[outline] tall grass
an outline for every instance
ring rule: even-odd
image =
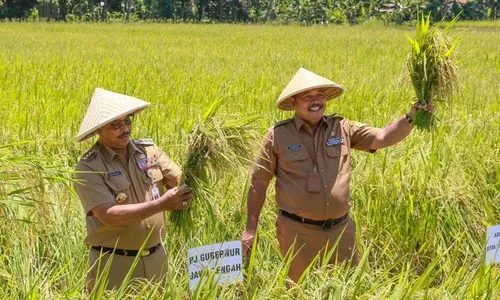
[[[72,142],[96,86],[135,96],[154,103],[150,109],[138,117],[133,133],[136,138],[153,138],[178,164],[183,164],[191,120],[202,114],[214,99],[225,98],[221,113],[260,114],[259,125],[262,135],[273,122],[291,116],[274,108],[275,99],[299,66],[303,66],[346,86],[345,96],[328,103],[327,111],[379,127],[399,118],[409,108],[404,102],[414,97],[410,88],[399,88],[397,80],[405,65],[406,29],[370,27],[285,27],[226,25],[106,24],[34,24],[2,23],[0,27],[0,100],[4,109],[0,110],[0,145],[26,140],[34,140],[29,144],[9,147],[7,158],[44,158],[46,169],[55,161],[57,170],[71,170],[80,156],[91,146],[91,141],[80,144]],[[497,224],[500,217],[500,100],[498,76],[500,72],[499,35],[494,31],[476,29],[464,32],[457,50],[466,57],[460,73],[465,88],[451,99],[453,106],[444,104],[440,111],[443,121],[433,133],[415,132],[401,144],[372,155],[354,152],[351,191],[353,201],[352,216],[356,220],[362,265],[355,269],[314,264],[301,283],[285,289],[287,260],[282,260],[275,234],[276,205],[271,187],[261,218],[259,241],[243,284],[217,288],[207,285],[194,296],[199,298],[248,299],[496,299],[500,290],[498,267],[484,267],[485,226]],[[84,213],[74,192],[62,183],[52,183],[41,193],[29,194],[30,206],[15,204],[11,197],[1,210],[0,227],[0,299],[30,298],[51,299],[84,298],[85,274],[87,270],[87,250],[83,242],[85,231]],[[209,215],[201,213],[187,237],[170,230],[165,241],[169,262],[169,276],[165,285],[139,285],[113,292],[103,292],[102,298],[118,298],[131,292],[129,297],[176,299],[194,297],[187,291],[186,254],[188,247],[238,239],[245,225],[245,199],[249,184],[248,167],[228,168],[210,188],[218,222],[208,225]],[[9,169],[23,176],[19,184],[38,178],[32,168],[8,162]]]

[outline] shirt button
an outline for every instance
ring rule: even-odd
[[[326,203],[327,206],[329,206],[329,203]]]
[[[341,152],[337,150],[336,153],[339,154]]]
[[[324,188],[327,189],[327,185],[324,185]]]
[[[293,157],[296,159],[299,157],[295,156]]]

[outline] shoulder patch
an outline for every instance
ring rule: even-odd
[[[96,154],[98,152],[99,148],[98,146],[94,146],[84,154],[81,159],[86,161],[90,161]]]
[[[326,116],[328,120],[329,119],[337,119],[341,118],[339,119],[344,119],[344,117],[340,115],[336,114],[334,114]]]
[[[367,126],[367,124],[362,123],[354,121],[351,121],[350,119],[349,124],[350,126],[356,128],[361,128]]]
[[[154,143],[152,139],[134,139],[133,141],[136,145],[153,146],[154,144]]]
[[[288,118],[290,119],[286,119],[278,122],[274,124],[273,128],[275,128],[282,125],[289,123],[294,119],[292,118]]]

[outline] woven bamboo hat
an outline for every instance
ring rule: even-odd
[[[96,132],[96,130],[113,121],[121,118],[129,114],[138,113],[150,105],[150,103],[133,97],[105,90],[100,88],[96,88],[90,103],[89,107],[81,125],[79,132],[75,139],[78,142],[83,141],[93,136]]]
[[[340,96],[344,90],[343,86],[316,74],[303,68],[300,68],[280,95],[276,103],[278,108],[284,110],[293,110],[293,106],[290,102],[291,97],[298,94],[311,89],[322,88],[324,89],[325,97],[327,101]]]

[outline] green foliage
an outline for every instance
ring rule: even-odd
[[[35,8],[34,8],[30,10],[30,13],[29,18],[32,20],[37,20],[39,17],[39,11]]]
[[[261,116],[257,121],[262,136],[272,123],[292,116],[275,108],[276,98],[301,65],[344,85],[346,90],[341,98],[329,101],[325,111],[381,128],[407,112],[414,93],[410,86],[400,87],[397,82],[406,59],[409,29],[374,25],[325,27],[167,24],[98,24],[12,23],[0,26],[0,115],[0,146],[14,141],[33,140],[31,144],[11,146],[4,157],[44,159],[37,167],[13,165],[9,170],[22,177],[11,190],[21,189],[38,181],[38,167],[56,165],[53,170],[70,171],[93,142],[73,142],[96,86],[138,97],[154,104],[134,120],[133,138],[152,138],[175,161],[183,166],[192,120],[203,114],[215,99],[225,99],[219,110],[220,115]],[[353,150],[350,194],[353,205],[350,212],[357,224],[357,241],[364,264],[357,270],[343,266],[313,265],[300,284],[285,288],[287,261],[282,259],[276,237],[276,215],[275,190],[272,183],[260,219],[259,238],[242,285],[230,285],[217,288],[207,286],[199,294],[223,299],[495,299],[500,293],[499,267],[484,267],[485,228],[500,221],[500,97],[497,81],[500,70],[499,23],[457,23],[453,26],[475,26],[463,32],[457,52],[468,55],[459,72],[466,89],[451,98],[453,106],[443,103],[439,112],[442,122],[432,133],[414,132],[398,145],[369,154]],[[45,181],[44,193],[23,193],[23,205],[11,202],[4,205],[0,219],[0,299],[36,298],[43,299],[88,299],[84,291],[88,249],[85,245],[85,214],[77,197],[66,184]],[[167,283],[130,285],[120,291],[96,293],[96,299],[118,299],[123,291],[127,299],[192,299],[187,289],[186,252],[191,247],[239,239],[246,223],[246,197],[249,185],[248,165],[236,168],[230,168],[215,180],[209,175],[212,203],[218,220],[214,223],[209,214],[201,211],[187,236],[181,235],[170,227],[164,240],[169,264]]]
[[[347,17],[343,11],[341,9],[337,8],[333,8],[333,9],[328,11],[327,16],[329,22],[335,24],[343,24],[347,23]]]
[[[0,1],[0,20],[5,18],[10,19],[26,19],[30,16],[31,10],[37,3],[37,0],[11,0],[9,1]]]
[[[11,0],[0,2],[0,19],[6,18],[25,19],[30,16],[31,10],[35,5],[41,19],[65,21],[102,21],[127,20],[128,7],[130,2],[131,21],[147,20],[162,21],[211,23],[216,22],[253,22],[296,23],[306,25],[331,23],[338,24],[359,24],[374,17],[382,20],[386,23],[404,24],[412,21],[419,8],[432,13],[433,21],[451,20],[461,12],[463,20],[479,20],[490,19],[495,20],[500,18],[500,0],[483,1],[479,0],[471,0],[463,4],[457,1],[433,0],[415,3],[411,1],[395,2],[344,0],[337,1],[329,0],[314,1],[310,0],[103,0],[56,0],[52,1],[44,0]],[[385,9],[386,5],[392,6],[390,10]]]

